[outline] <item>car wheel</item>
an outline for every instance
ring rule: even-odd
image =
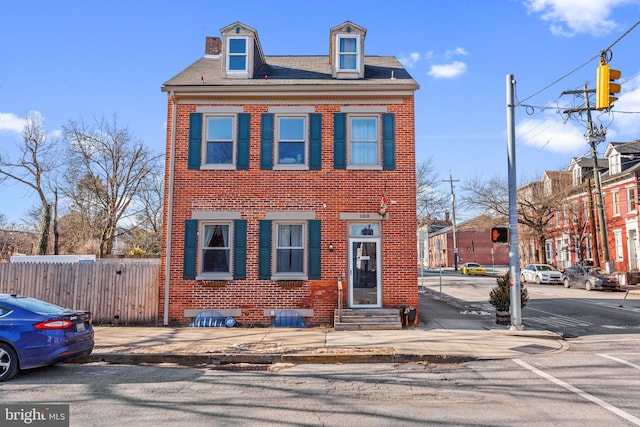
[[[524,275],[521,275],[520,278],[520,282],[522,283],[526,283],[526,280]]]
[[[585,288],[587,291],[591,291],[592,290],[592,286],[590,281],[586,281],[585,284]]]
[[[18,371],[18,358],[16,353],[14,349],[8,344],[4,343],[0,343],[0,382],[6,381],[12,378]]]
[[[540,276],[536,276],[535,282],[536,284],[540,284],[541,283],[541,279]]]
[[[570,283],[568,279],[566,279],[565,278],[564,283],[565,288],[570,288]]]

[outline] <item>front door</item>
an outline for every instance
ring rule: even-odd
[[[380,239],[378,237],[374,238],[359,238],[349,238],[349,287],[348,301],[351,308],[381,308],[381,260],[379,254]]]

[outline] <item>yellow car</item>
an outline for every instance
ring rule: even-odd
[[[476,263],[466,263],[462,265],[460,270],[462,275],[486,275],[486,271],[485,268]]]

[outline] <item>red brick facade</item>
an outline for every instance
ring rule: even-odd
[[[272,319],[264,310],[303,309],[313,313],[306,318],[308,325],[333,324],[334,311],[338,305],[338,276],[344,276],[343,307],[349,306],[347,290],[349,271],[349,223],[378,224],[380,228],[379,253],[381,260],[381,307],[417,306],[416,231],[414,123],[414,81],[411,89],[391,94],[388,89],[374,86],[360,93],[354,89],[359,83],[370,84],[366,79],[353,81],[347,90],[339,93],[329,84],[323,93],[300,95],[290,84],[281,84],[278,91],[271,90],[278,82],[261,77],[250,80],[250,93],[246,92],[247,81],[236,81],[238,87],[220,91],[220,85],[208,77],[202,77],[203,85],[186,87],[168,82],[163,88],[169,95],[168,105],[167,166],[165,181],[168,185],[164,208],[164,248],[170,247],[170,256],[165,251],[162,255],[160,286],[160,310],[165,324],[188,324],[191,319],[184,310],[233,309],[242,311],[235,321],[243,325],[268,325]],[[246,276],[240,279],[211,280],[185,279],[183,269],[185,262],[185,222],[198,213],[222,214],[233,211],[246,223]],[[321,278],[293,281],[267,280],[259,278],[259,223],[271,214],[298,214],[321,222],[320,264]],[[261,165],[261,117],[274,108],[300,108],[321,115],[321,168],[317,170],[262,170]],[[250,115],[248,169],[208,169],[194,170],[188,168],[190,114],[201,110],[230,107]],[[351,109],[363,111],[370,107],[373,112],[383,111],[395,117],[395,169],[337,169],[334,164],[334,114]],[[388,202],[386,216],[380,216],[381,198],[384,194]]]

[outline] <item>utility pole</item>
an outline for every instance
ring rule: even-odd
[[[453,234],[454,258],[454,270],[457,271],[458,269],[458,252],[456,230],[456,223],[455,200],[455,196],[454,191],[453,182],[458,182],[459,180],[452,180],[451,170],[449,179],[451,195],[452,211],[452,222],[453,226],[452,230]],[[444,183],[448,180],[443,180]]]
[[[601,264],[604,264],[606,270],[609,272],[611,268],[605,218],[604,206],[597,155],[596,144],[605,141],[606,135],[606,130],[602,125],[599,130],[592,122],[589,98],[589,93],[595,93],[596,89],[588,89],[586,83],[582,92],[585,99],[585,108],[565,110],[564,113],[581,112],[586,111],[587,115],[587,131],[585,135],[589,143],[593,162],[594,188],[596,200],[596,210],[598,217],[599,232],[600,236]],[[561,94],[576,94],[581,92],[575,91],[566,91]]]
[[[516,168],[515,137],[515,115],[514,111],[515,105],[515,77],[510,74],[506,76],[506,100],[507,112],[506,116],[507,128],[508,177],[509,213],[509,256],[510,288],[511,329],[519,330],[523,329],[522,320],[521,292],[519,260],[519,250],[517,212],[517,191]]]

